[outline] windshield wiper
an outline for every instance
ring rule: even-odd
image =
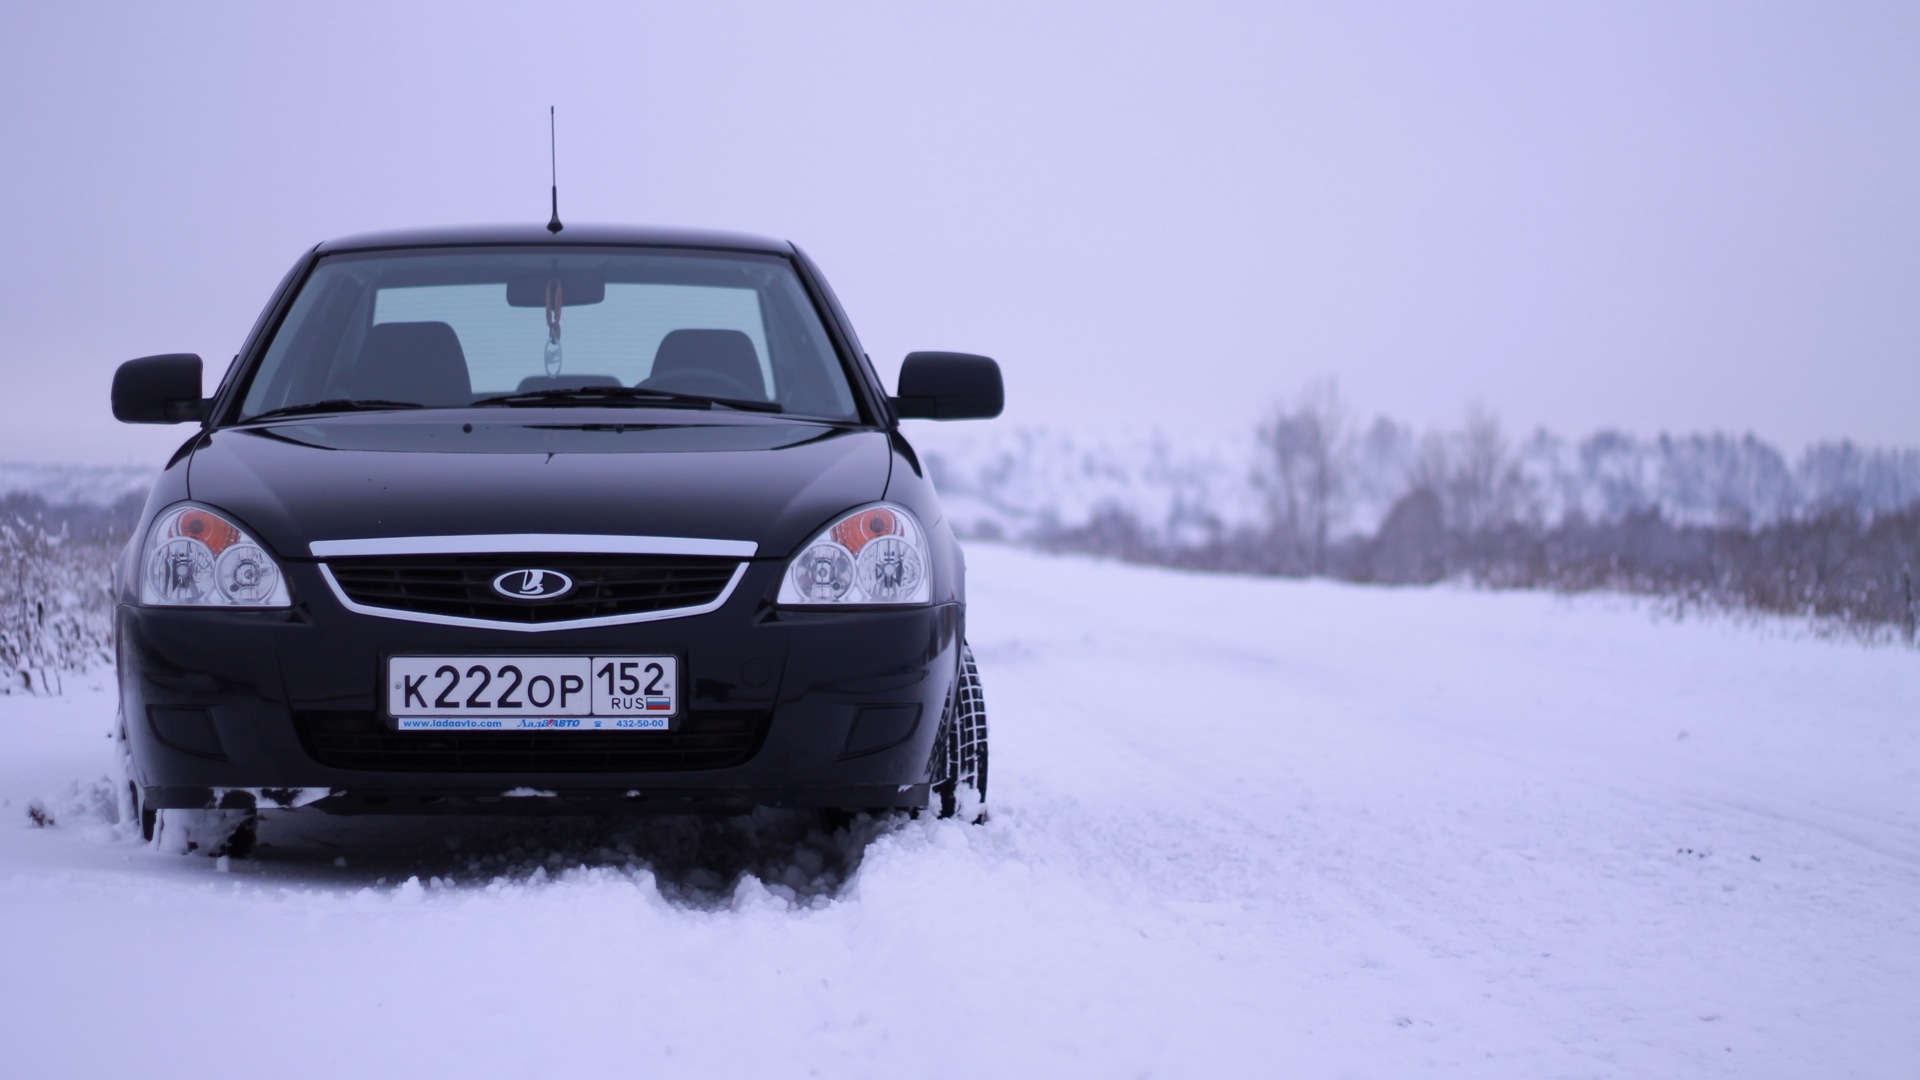
[[[611,386],[584,386],[569,388],[556,388],[499,395],[478,399],[472,404],[479,406],[589,405],[629,401],[680,407],[722,407],[750,411],[777,413],[784,412],[782,405],[775,402],[691,394],[641,387]]]
[[[243,418],[241,423],[250,423],[262,420],[319,413],[390,410],[397,409],[417,409],[427,407],[419,403],[377,399],[337,398],[276,408]]]

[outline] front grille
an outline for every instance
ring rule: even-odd
[[[717,600],[740,564],[735,559],[675,556],[616,556],[490,555],[359,556],[330,559],[325,564],[348,598],[364,606],[431,615],[450,616],[517,624],[537,624],[695,608]],[[550,600],[513,600],[493,591],[493,581],[510,571],[533,568],[560,571],[575,581],[572,591]]]
[[[725,768],[744,763],[757,751],[767,729],[768,713],[761,711],[696,711],[683,718],[677,730],[592,733],[395,732],[373,712],[295,712],[296,729],[308,754],[322,765],[349,770],[457,773],[614,773],[661,772]]]

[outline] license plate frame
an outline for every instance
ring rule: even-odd
[[[485,654],[477,655],[393,655],[386,658],[382,673],[381,712],[389,728],[398,732],[636,733],[673,731],[680,723],[680,657],[672,655]]]

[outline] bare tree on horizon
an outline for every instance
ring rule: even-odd
[[[1309,573],[1323,574],[1331,529],[1346,493],[1343,456],[1348,438],[1349,413],[1335,380],[1330,378],[1313,381],[1292,405],[1278,404],[1257,432],[1263,454],[1254,471],[1254,482],[1265,494],[1269,531],[1287,547],[1284,556],[1302,558]]]

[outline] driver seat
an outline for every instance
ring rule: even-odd
[[[751,392],[745,396],[750,400],[768,400],[759,360],[751,338],[743,331],[724,329],[677,329],[666,334],[657,349],[652,368],[642,386],[662,376],[685,371],[709,371],[739,383]]]
[[[469,371],[457,333],[444,321],[380,323],[369,329],[356,366],[347,377],[349,397],[400,401],[440,407],[469,405],[473,399]]]

